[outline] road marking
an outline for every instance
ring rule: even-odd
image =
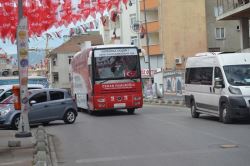
[[[232,144],[224,144],[219,146],[222,148],[238,148],[238,145]]]
[[[200,154],[213,153],[217,152],[221,153],[225,153],[225,151],[219,148],[214,148],[216,149],[206,149],[181,151],[174,152],[162,153],[154,154],[140,155],[126,156],[108,157],[92,158],[80,159],[75,161],[75,163],[80,164],[86,164],[102,162],[106,162],[119,161],[126,160],[141,159],[145,159],[160,157],[174,156],[187,155]],[[239,151],[238,149],[237,151]]]

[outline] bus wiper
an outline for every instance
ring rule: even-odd
[[[138,81],[134,78],[130,78],[130,80],[134,81],[132,82],[136,82]]]
[[[106,82],[110,80],[105,80],[100,82],[101,84]]]

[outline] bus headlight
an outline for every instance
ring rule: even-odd
[[[228,87],[228,88],[230,92],[230,93],[238,95],[242,95],[242,93],[240,89],[239,88],[235,88],[231,86]]]

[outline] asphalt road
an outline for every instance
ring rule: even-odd
[[[198,119],[192,119],[190,115],[189,109],[178,107],[154,106],[144,106],[142,110],[136,111],[136,115],[129,115],[125,112],[103,113],[92,116],[85,113],[80,113],[75,124],[70,125],[66,125],[59,121],[54,123],[46,127],[47,132],[54,135],[54,138],[58,161],[58,165],[67,166],[163,166],[250,166],[250,121],[243,121],[232,124],[223,124],[218,122],[218,118],[214,118],[209,116],[202,116]]]

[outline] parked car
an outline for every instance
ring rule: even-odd
[[[12,89],[13,85],[1,85],[0,88],[0,103],[13,94]],[[44,88],[43,85],[37,84],[28,84],[27,87],[28,85],[28,89],[40,89]]]
[[[61,89],[34,89],[29,91],[29,93],[28,102],[29,100],[28,109],[29,110],[28,115],[30,124],[34,124],[38,123],[47,124],[52,121],[57,120],[63,120],[66,124],[70,124],[74,123],[78,114],[77,111],[77,107],[75,101],[71,97],[67,90]],[[20,117],[20,110],[14,110],[14,96],[12,95],[5,99],[0,105],[0,126],[9,126],[14,129],[18,128]]]

